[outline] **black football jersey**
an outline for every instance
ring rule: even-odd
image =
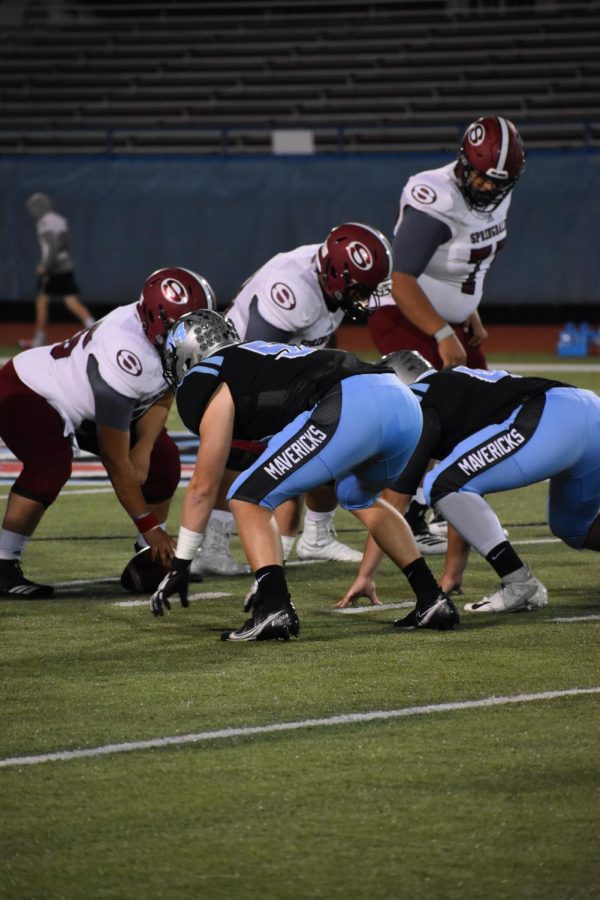
[[[301,412],[310,408],[331,388],[346,378],[359,374],[389,373],[389,369],[382,365],[366,363],[354,355],[341,350],[321,349],[260,341],[255,341],[225,348],[191,369],[178,387],[176,395],[177,408],[184,424],[193,434],[198,434],[200,422],[209,401],[219,384],[226,383],[231,393],[235,406],[233,439],[261,441],[278,432]]]
[[[442,460],[451,453],[457,444],[486,426],[504,421],[518,406],[545,393],[553,387],[571,387],[561,382],[537,377],[523,377],[500,370],[484,370],[457,367],[428,374],[409,386],[421,403],[423,418],[422,436],[414,453],[394,489],[401,493],[413,494],[425,472],[430,459]]]

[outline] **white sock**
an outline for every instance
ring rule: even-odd
[[[415,493],[414,498],[419,504],[423,505],[427,505],[427,503],[422,486],[420,486]]]
[[[334,520],[336,509],[324,512],[317,512],[312,510],[307,507],[305,511],[305,517],[304,519],[305,523],[313,523],[315,524],[323,522],[328,522],[332,524]]]
[[[293,548],[296,538],[295,536],[281,535],[281,538],[283,550],[283,557],[284,561],[288,559],[291,552]]]
[[[21,559],[26,546],[31,537],[9,531],[5,529],[0,529],[0,559],[5,560],[19,560]]]
[[[226,510],[213,509],[210,515],[209,520],[218,521],[226,523],[234,522],[234,516],[230,511]]]
[[[32,346],[37,347],[43,345],[45,340],[45,330],[38,329],[35,333],[32,342]]]

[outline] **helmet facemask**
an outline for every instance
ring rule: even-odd
[[[524,170],[525,155],[520,135],[513,123],[501,116],[484,116],[469,125],[463,136],[455,168],[455,172],[460,189],[469,207],[476,212],[491,212],[503,202],[512,190]],[[493,187],[486,190],[474,185],[473,180],[477,177],[491,183]]]
[[[185,315],[171,327],[166,337],[162,353],[163,371],[165,379],[172,389],[176,389],[190,369],[222,349],[242,342],[233,323],[227,318],[212,310],[199,310]]]

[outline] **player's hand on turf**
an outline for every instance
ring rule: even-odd
[[[367,597],[373,606],[382,605],[377,595],[375,583],[371,576],[365,576],[358,574],[350,588],[343,598],[335,604],[335,608],[344,608],[356,604],[360,597]]]
[[[170,598],[178,593],[182,607],[189,607],[188,595],[190,560],[183,560],[173,557],[171,571],[165,576],[152,596],[150,602],[150,607],[154,617],[164,616],[164,611],[171,609]]]

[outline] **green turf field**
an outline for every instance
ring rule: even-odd
[[[289,565],[288,579],[303,626],[299,642],[231,645],[219,642],[220,631],[243,623],[242,601],[250,579],[211,578],[193,587],[193,594],[222,593],[227,596],[197,600],[157,621],[145,606],[118,605],[134,599],[118,585],[118,575],[132,554],[132,525],[111,494],[67,489],[47,514],[27,552],[25,568],[29,577],[63,585],[54,601],[0,602],[2,687],[0,706],[0,898],[122,898],[291,900],[345,898],[384,900],[577,900],[600,897],[600,692],[600,669],[600,559],[593,553],[577,553],[551,538],[545,522],[545,484],[522,490],[490,497],[517,548],[549,590],[547,609],[505,616],[463,614],[457,632],[394,633],[390,625],[405,609],[333,611],[355,574],[353,564]],[[479,598],[497,586],[495,573],[475,555],[466,574],[464,602]],[[390,562],[384,564],[376,582],[384,605],[410,601],[412,593]],[[353,516],[340,511],[335,519],[341,540],[361,548],[364,536]],[[600,370],[563,373],[564,380],[600,391]],[[110,752],[52,758],[53,752],[93,750],[119,744]],[[176,534],[182,489],[172,508],[170,528]],[[435,572],[441,572],[441,557],[428,557]]]

